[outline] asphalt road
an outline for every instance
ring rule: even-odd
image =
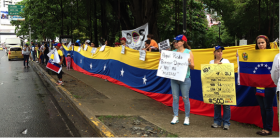
[[[7,57],[4,51],[0,51],[0,118],[0,137],[63,137],[80,136],[67,122],[67,120],[62,114],[53,98],[38,76],[32,68],[23,68],[23,60],[13,61],[8,61]],[[26,130],[27,128],[27,134],[21,133]]]

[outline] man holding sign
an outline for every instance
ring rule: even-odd
[[[174,117],[171,122],[171,124],[175,124],[179,122],[178,114],[179,108],[179,96],[180,91],[181,91],[185,109],[185,118],[184,125],[189,125],[190,106],[189,97],[189,92],[191,85],[190,73],[190,69],[194,69],[194,60],[193,55],[190,49],[191,49],[189,45],[187,44],[187,40],[186,36],[182,35],[180,35],[175,38],[176,42],[175,48],[176,48],[173,52],[164,50],[161,54],[161,59],[159,67],[157,74],[157,76],[159,76],[167,78],[172,78],[171,81],[171,85],[173,100],[173,109]],[[171,62],[167,60],[170,59],[172,58]],[[162,66],[162,64],[164,64],[167,66]],[[180,76],[184,78],[179,78]],[[180,70],[183,69],[185,70]]]

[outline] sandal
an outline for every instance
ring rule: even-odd
[[[272,131],[267,131],[269,132],[265,131],[263,131],[260,133],[258,134],[262,136],[272,135]]]
[[[256,134],[259,134],[263,132],[265,130],[263,129],[261,130],[256,132]]]

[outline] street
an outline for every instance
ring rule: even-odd
[[[32,68],[23,68],[23,60],[12,61],[8,61],[5,51],[0,51],[0,110],[1,108],[0,117],[1,122],[0,131],[0,137],[63,137],[80,136],[77,132],[73,127],[69,126],[69,121],[67,121],[67,117],[64,117],[54,101],[52,96]]]

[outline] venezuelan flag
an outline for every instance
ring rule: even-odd
[[[173,99],[172,98],[172,93],[170,85],[170,79],[159,77],[156,76],[160,57],[160,53],[154,52],[147,52],[146,57],[146,61],[139,60],[139,51],[127,48],[125,50],[125,54],[121,54],[121,47],[109,47],[107,46],[103,52],[99,51],[99,47],[94,55],[91,52],[92,48],[90,46],[86,52],[82,48],[80,52],[77,53],[78,47],[74,47],[74,51],[64,46],[64,54],[70,53],[72,56],[72,63],[74,70],[81,72],[88,75],[105,79],[111,82],[128,88],[135,91],[143,94],[151,98],[168,106],[172,106]],[[197,49],[192,50],[194,57],[195,69],[191,71],[191,78],[192,84],[189,95],[191,107],[190,113],[212,117],[214,116],[214,104],[207,104],[203,102],[201,80],[201,76],[200,64],[208,64],[214,57],[213,52],[213,48],[207,49]],[[246,86],[236,85],[237,106],[231,106],[231,119],[239,122],[253,124],[262,127],[261,114],[259,106],[255,96],[255,88]],[[248,45],[242,46],[226,47],[223,53],[223,57],[229,60],[230,62],[235,64],[236,80],[237,85],[237,73],[238,67],[236,55],[237,49],[242,50],[253,50],[256,45]],[[274,131],[279,131],[279,127],[277,113],[277,104],[275,99],[273,108],[275,114],[273,128]],[[184,111],[184,107],[183,100],[180,98],[179,105],[180,110]],[[173,115],[171,111],[169,115]]]
[[[277,87],[274,83],[271,78],[271,74],[270,72],[272,68],[272,65],[275,55],[279,53],[279,51],[274,49],[269,49],[265,50],[238,50],[239,60],[239,78],[238,78],[240,85],[255,87]]]

